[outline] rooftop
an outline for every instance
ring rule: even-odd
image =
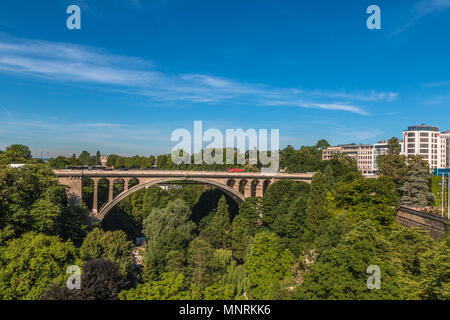
[[[344,144],[343,145],[339,145],[337,146],[347,148],[362,147],[373,147],[373,144]]]
[[[413,126],[409,126],[407,130],[406,131],[439,131],[438,127],[432,126],[428,126],[425,124],[420,124],[422,125]]]

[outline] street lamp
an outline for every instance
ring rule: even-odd
[[[445,186],[445,177],[443,172],[442,175],[442,201],[441,205],[442,209],[441,214],[443,218],[444,212],[444,194],[445,188],[444,190]]]
[[[447,202],[448,219],[450,219],[450,171],[448,174],[448,183],[447,181],[448,187],[448,204]]]

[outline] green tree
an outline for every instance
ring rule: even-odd
[[[253,242],[250,246],[249,253],[244,265],[248,276],[248,281],[247,294],[250,299],[269,299],[274,292],[279,288],[280,281],[292,277],[291,267],[294,262],[293,256],[289,250],[283,250],[280,241],[279,237],[272,233],[266,232],[257,233]]]
[[[51,158],[48,163],[49,163],[50,167],[56,169],[64,169],[66,165],[67,166],[71,164],[69,159],[63,156],[59,156],[55,158]]]
[[[80,290],[70,290],[65,285],[61,287],[54,284],[45,291],[41,297],[44,300],[117,300],[119,292],[126,288],[128,282],[124,276],[119,271],[118,265],[106,259],[94,259],[86,262],[83,267],[80,284]]]
[[[384,176],[388,176],[392,178],[397,187],[397,188],[401,187],[405,180],[408,170],[407,162],[406,157],[400,154],[401,149],[399,142],[397,138],[394,137],[390,139],[389,138],[388,143],[387,154],[378,156],[376,160],[378,165],[378,174]]]
[[[228,208],[228,205],[224,196],[222,196],[219,201],[217,208],[209,225],[202,231],[200,235],[208,241],[215,248],[225,248],[229,246],[230,230],[230,220]]]
[[[89,152],[87,151],[82,151],[78,158],[78,162],[83,165],[91,165],[91,156]]]
[[[322,150],[327,148],[331,146],[330,145],[327,140],[323,139],[319,140],[316,144],[316,146],[315,146],[317,150],[322,151]]]
[[[255,235],[261,224],[261,217],[263,213],[263,204],[261,198],[251,197],[241,203],[239,207],[239,215],[233,219],[231,231],[231,245],[233,256],[237,259],[242,261],[245,256],[252,237]]]
[[[406,180],[399,190],[401,194],[400,200],[403,205],[407,205],[415,207],[423,207],[433,203],[435,199],[434,195],[431,191],[431,176],[427,163],[420,159],[413,159],[409,170],[409,174],[405,177]]]
[[[68,206],[70,207],[65,207],[62,213],[58,219],[58,235],[64,240],[70,240],[78,247],[82,244],[83,240],[88,232],[92,226],[89,221],[89,215],[87,209],[80,206]]]
[[[156,164],[156,160],[155,156],[152,155],[149,157],[150,167],[152,167]]]
[[[222,282],[224,286],[224,297],[233,297],[234,299],[241,300],[245,299],[244,294],[246,290],[248,281],[246,274],[245,266],[240,264],[239,266],[235,261],[231,261],[231,262],[227,267],[227,271],[222,277]]]
[[[397,211],[399,207],[399,201],[395,185],[390,177],[382,176],[376,179],[370,179],[364,178],[358,179],[350,183],[339,183],[336,187],[336,192],[334,202],[337,208],[344,209],[347,215],[354,223],[364,219],[371,219],[380,227],[389,227],[394,223]]]
[[[422,295],[423,290],[426,286],[421,282],[423,278],[428,276],[429,271],[424,269],[424,264],[429,262],[424,260],[423,256],[438,245],[426,231],[418,228],[409,228],[396,224],[386,239],[393,245],[393,258],[399,274],[398,282],[400,289],[400,299],[411,299],[415,300],[424,298]]]
[[[126,287],[128,283],[124,275],[119,271],[120,267],[117,264],[105,259],[94,259],[86,262],[83,266],[83,270],[81,278],[81,289],[78,293],[82,300],[117,300],[119,292],[120,292]]]
[[[3,153],[0,154],[0,164],[5,164],[5,165],[9,164],[28,163],[32,160],[32,157],[30,149],[26,146],[18,144],[13,144],[15,145],[8,146]]]
[[[74,165],[79,165],[77,158],[75,154],[72,154],[72,155],[69,160],[69,165],[76,166]]]
[[[189,264],[191,269],[192,281],[200,288],[204,288],[211,283],[213,278],[212,269],[212,262],[214,251],[213,247],[206,241],[199,238],[195,238],[190,244],[188,252],[189,256]]]
[[[325,178],[327,182],[328,190],[331,191],[333,190],[334,184],[335,183],[334,178],[333,170],[331,165],[329,164],[326,165],[324,173],[325,177]]]
[[[205,300],[233,300],[234,297],[233,294],[232,286],[230,285],[225,284],[221,281],[217,281],[211,285],[206,288],[203,292],[203,294],[202,298]]]
[[[305,234],[304,236],[305,240],[309,241],[313,241],[315,237],[319,234],[320,225],[328,220],[331,216],[329,209],[329,205],[327,195],[327,182],[324,175],[319,171],[313,177],[306,210]]]
[[[162,208],[166,207],[171,197],[169,192],[160,188],[161,187],[153,185],[147,188],[134,193],[119,204],[120,208],[128,214],[132,218],[133,222],[139,225],[143,223],[144,219],[148,216],[153,208]],[[129,204],[129,209],[125,207]]]
[[[160,280],[155,280],[141,284],[134,288],[120,292],[119,297],[122,300],[188,300],[194,298],[192,295],[182,274],[171,273],[163,273]]]
[[[23,233],[30,231],[37,231],[52,235],[61,234],[66,240],[70,232],[75,237],[74,231],[78,230],[82,234],[83,225],[79,225],[80,219],[75,220],[72,226],[68,225],[64,214],[74,209],[67,208],[67,197],[64,186],[60,185],[56,179],[53,173],[47,166],[40,164],[34,164],[18,168],[0,167],[0,193],[3,195],[0,198],[0,229],[7,227],[14,230],[15,236],[19,236]]]
[[[279,230],[275,228],[275,230],[279,236],[282,236],[282,241],[285,247],[289,248],[291,252],[298,256],[299,252],[299,245],[303,237],[306,227],[307,211],[308,195],[304,194],[300,194],[291,204],[285,217],[285,222],[278,225],[283,228]]]
[[[303,275],[303,281],[295,287],[291,295],[292,299],[308,300],[325,299],[345,299],[349,300],[378,299],[399,299],[398,275],[396,273],[396,267],[392,257],[392,248],[390,244],[377,230],[372,221],[366,220],[358,223],[339,243],[336,247],[324,251],[314,263],[309,271]],[[379,266],[381,273],[381,290],[368,290],[367,285],[367,280],[370,275],[366,274],[367,268],[372,265]]]
[[[341,213],[336,216],[334,216],[326,223],[321,226],[321,231],[319,235],[315,241],[316,248],[314,249],[318,252],[311,252],[314,253],[322,254],[326,250],[331,249],[336,247],[344,237],[346,235],[352,230],[353,224],[352,222],[345,213]]]
[[[33,222],[33,230],[47,234],[54,234],[58,227],[58,219],[61,215],[62,209],[60,206],[45,199],[38,199],[33,205],[30,211],[30,215]]]
[[[420,289],[421,287],[420,297],[424,299],[429,299],[450,300],[450,247],[443,241],[441,241],[438,246],[424,253],[421,258],[421,268],[422,278],[420,282]]]
[[[148,216],[144,221],[143,232],[147,240],[147,248],[145,257],[146,265],[153,274],[152,277],[160,275],[164,272],[168,253],[173,250],[179,250],[185,254],[190,242],[194,237],[196,224],[189,220],[191,212],[188,206],[181,200],[175,200],[169,202],[166,208],[162,209],[157,208],[153,208]]]
[[[245,257],[247,249],[250,243],[252,237],[254,233],[254,228],[251,222],[246,220],[243,216],[239,215],[233,219],[233,223],[231,235],[231,245],[233,256],[237,259],[241,260]]]
[[[77,264],[76,249],[70,241],[64,243],[58,236],[48,236],[31,232],[21,235],[23,236],[10,241],[4,246],[0,247],[0,299],[4,300],[19,299],[37,299],[48,286],[53,283],[61,285],[66,277],[66,270],[69,265]]]
[[[328,147],[329,143],[325,140],[319,140],[315,146],[302,146],[299,150],[295,150],[292,146],[288,145],[287,147],[280,151],[280,164],[281,168],[285,168],[289,172],[315,172],[321,167],[322,150]]]
[[[310,187],[306,182],[299,182],[287,180],[281,180],[271,184],[267,189],[266,193],[262,201],[263,203],[263,211],[262,218],[263,226],[272,231],[276,232],[277,229],[285,229],[285,226],[280,226],[281,221],[287,222],[284,215],[287,215],[292,202],[301,195],[308,195]]]
[[[321,170],[323,170],[327,180],[330,184],[334,184],[340,182],[345,182],[347,183],[359,178],[362,178],[362,174],[358,170],[357,164],[355,160],[346,155],[339,155],[335,154],[330,160],[323,161],[321,164]],[[330,169],[326,170],[328,166]]]
[[[107,259],[117,264],[121,273],[126,274],[132,270],[134,264],[131,253],[133,246],[132,242],[127,240],[126,234],[122,231],[104,231],[98,228],[96,228],[88,233],[80,248],[80,257],[85,261],[101,258]]]

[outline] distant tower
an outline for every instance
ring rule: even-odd
[[[102,167],[106,167],[107,165],[108,156],[106,155],[102,155],[100,159],[100,162]]]

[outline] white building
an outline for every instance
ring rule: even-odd
[[[416,126],[410,126],[403,133],[403,140],[399,140],[400,146],[400,153],[408,157],[418,155],[428,162],[430,169],[441,168],[450,168],[450,130],[440,133],[438,127],[423,124]],[[377,157],[388,153],[388,141],[384,140],[372,145],[354,144],[333,146],[322,150],[322,161],[331,160],[336,155],[346,155],[354,159],[357,163],[358,168],[361,173],[365,175],[370,175],[375,174],[378,170]]]
[[[438,127],[430,126],[423,124],[416,126],[411,126],[403,132],[403,140],[404,142],[402,152],[408,157],[415,155],[419,155],[420,156],[429,163],[430,169],[440,168],[442,164],[441,158],[442,158],[441,148],[442,141]]]
[[[377,172],[378,170],[377,157],[381,155],[387,154],[388,147],[387,140],[383,140],[385,141],[378,141],[378,142],[374,144],[372,155],[372,168],[373,172]]]
[[[388,150],[388,140],[382,140],[384,141],[379,141],[373,145],[372,154],[372,170],[375,174],[378,170],[377,158],[379,155],[383,155],[387,154]],[[403,154],[403,141],[399,141],[400,146],[401,154]]]
[[[441,132],[440,136],[441,140],[441,168],[450,168],[450,130],[447,130],[449,131]]]
[[[332,159],[334,155],[344,155],[348,156],[356,161],[358,169],[363,175],[372,175],[373,173],[372,167],[373,167],[372,161],[373,155],[372,154],[373,145],[363,144],[350,144],[346,145],[341,145],[327,148],[322,151],[322,160],[324,161]]]

